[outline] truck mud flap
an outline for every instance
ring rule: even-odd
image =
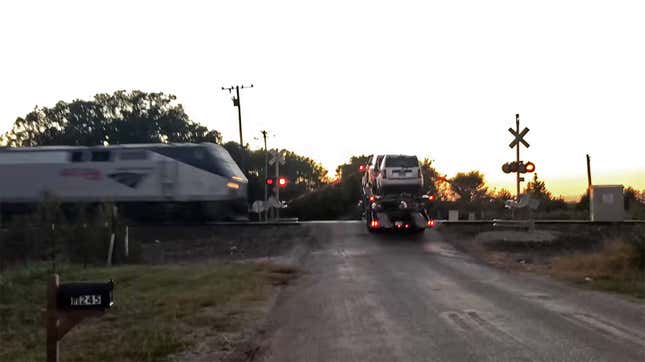
[[[394,227],[394,225],[387,213],[381,212],[377,213],[377,215],[379,222],[380,222],[381,228],[390,229]]]

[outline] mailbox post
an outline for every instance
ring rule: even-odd
[[[59,285],[59,278],[58,274],[54,274],[48,285],[47,296],[46,329],[46,334],[47,344],[46,348],[47,362],[59,362],[59,340],[58,335],[57,296],[57,292]]]
[[[60,341],[69,330],[86,318],[100,316],[113,306],[113,282],[101,283],[74,283],[60,284],[59,274],[54,274],[49,282],[47,290],[46,335],[46,352],[47,362],[59,362],[59,347]]]

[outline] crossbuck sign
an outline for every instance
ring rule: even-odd
[[[284,155],[276,149],[273,149],[269,151],[270,158],[269,160],[269,164],[273,165],[274,163],[279,162],[279,164],[284,165],[286,161]]]
[[[513,129],[508,127],[508,131],[515,137],[513,141],[509,144],[509,147],[512,148],[517,147],[518,143],[522,143],[525,147],[529,148],[529,143],[524,140],[524,136],[529,132],[529,128],[525,127],[519,134]]]

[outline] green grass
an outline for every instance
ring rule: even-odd
[[[220,351],[232,348],[236,337],[255,320],[261,316],[261,308],[268,299],[272,286],[286,283],[294,276],[295,270],[287,267],[264,264],[231,263],[226,264],[165,265],[161,266],[126,266],[110,268],[93,268],[83,269],[77,266],[66,266],[59,271],[61,282],[82,281],[106,281],[113,278],[115,306],[101,317],[84,321],[69,332],[63,339],[61,345],[61,361],[156,361],[179,352],[196,348]],[[46,265],[0,274],[0,361],[39,361],[45,359],[45,332],[41,312],[45,306],[46,284],[51,275]]]

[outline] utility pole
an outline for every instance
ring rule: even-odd
[[[591,205],[591,198],[592,182],[591,173],[590,156],[588,153],[586,156],[587,172],[588,184],[587,193],[589,208],[589,219],[591,220],[592,216]]]
[[[222,90],[226,90],[230,93],[235,89],[236,95],[232,97],[233,104],[238,110],[238,118],[240,145],[241,150],[240,159],[240,167],[243,173],[248,176],[248,172],[245,168],[245,162],[244,158],[245,154],[245,147],[243,141],[242,121],[241,114],[240,89],[251,88],[253,87],[253,83],[248,86],[242,85],[238,85],[227,87],[221,87]]]
[[[261,132],[263,136],[264,141],[265,159],[265,169],[264,167],[265,175],[265,181],[269,178],[268,177],[268,159],[267,138],[267,132],[266,130],[262,130]],[[266,203],[268,199],[268,186],[266,182],[265,183],[264,181],[264,201],[266,205]]]
[[[278,179],[279,181],[279,166],[280,162],[279,160],[279,156],[277,156],[275,162],[275,175],[276,182],[274,183],[275,185],[275,193],[276,199],[280,205],[276,210],[276,220],[280,220],[280,212],[281,204],[279,195],[280,187]]]
[[[227,87],[221,87],[222,90],[226,90],[230,93],[235,89],[236,95],[232,98],[234,106],[238,108],[238,117],[239,131],[240,145],[242,149],[244,149],[243,136],[242,125],[241,110],[240,93],[240,89],[253,88],[253,83],[247,86],[243,85],[238,85]]]
[[[588,185],[588,192],[590,192],[592,185],[591,171],[590,160],[590,156],[588,153],[586,156],[587,171]]]

